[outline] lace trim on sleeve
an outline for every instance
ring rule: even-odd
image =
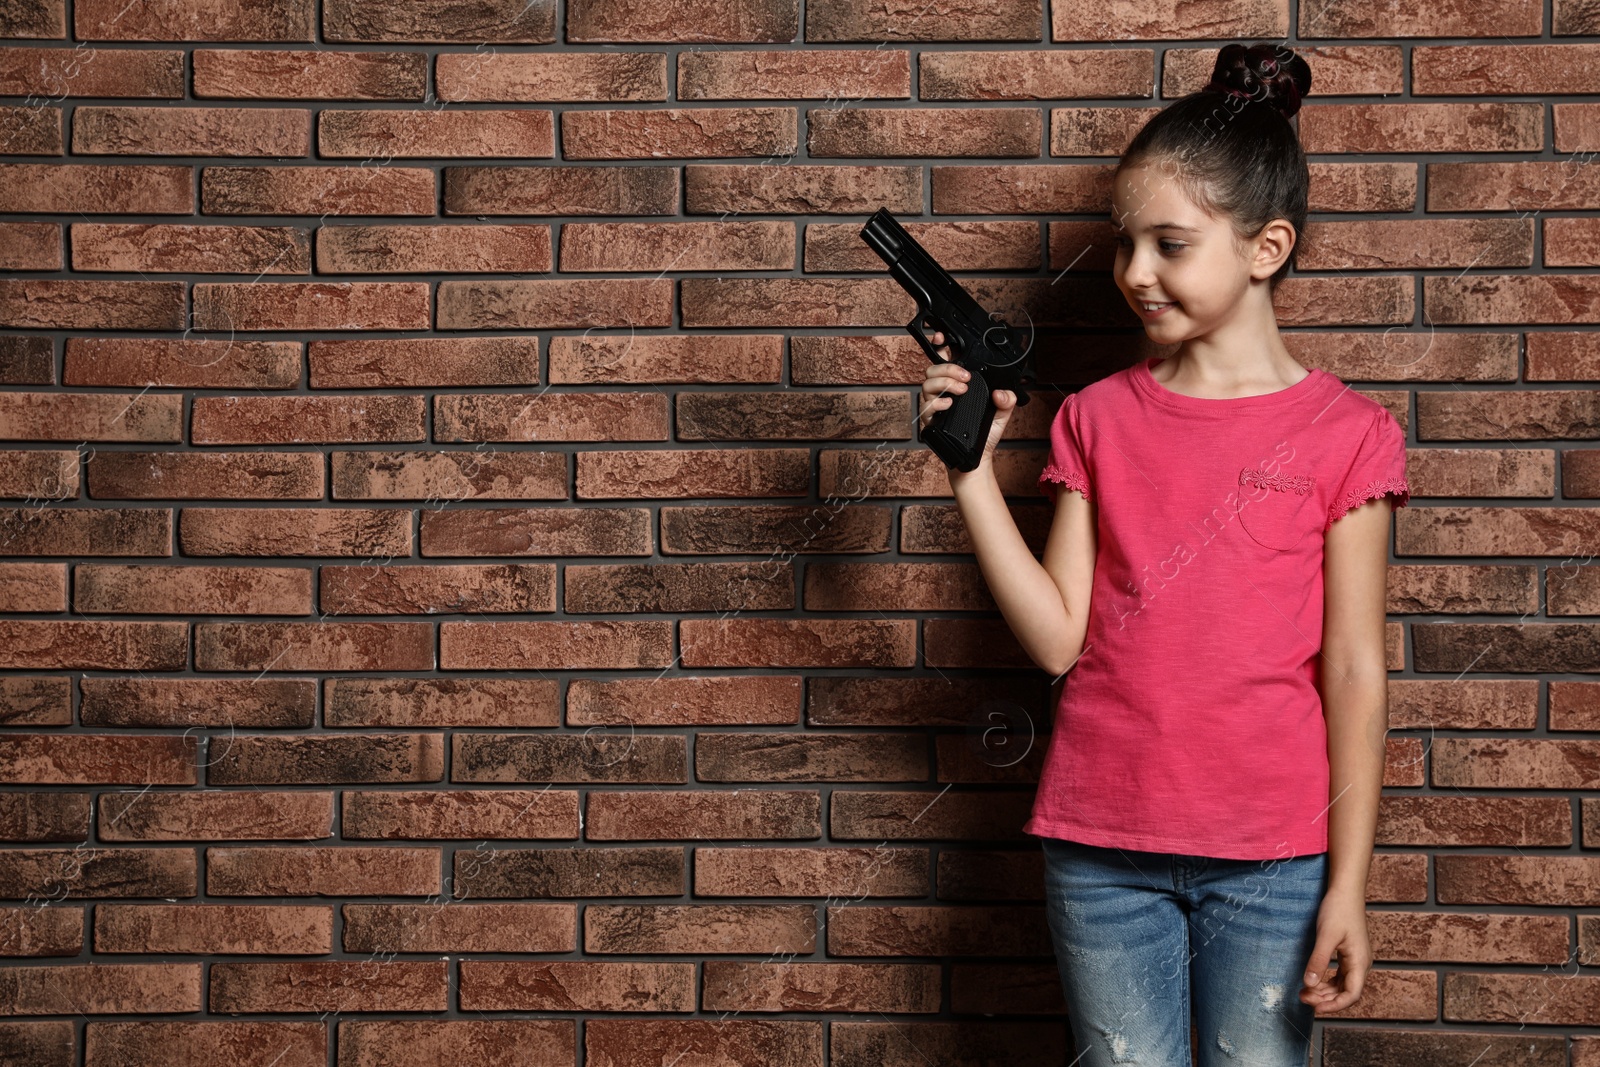
[[[1403,477],[1384,479],[1373,482],[1362,488],[1348,491],[1331,506],[1326,528],[1331,527],[1334,522],[1341,518],[1351,509],[1372,499],[1393,495],[1392,510],[1409,505],[1409,482]]]
[[[1068,488],[1079,491],[1086,501],[1092,499],[1087,476],[1081,472],[1056,464],[1048,464],[1041,472],[1038,480],[1041,487],[1046,483],[1058,483]]]

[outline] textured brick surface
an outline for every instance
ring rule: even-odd
[[[1600,1067],[1600,867],[1600,499],[1600,167],[1600,6],[1581,0],[1376,5],[1356,0],[1005,0],[875,5],[845,0],[473,0],[0,0],[0,843],[0,1063],[31,1067],[428,1067],[445,1062],[532,1067],[1050,1065],[1075,1057],[1042,906],[1042,859],[1025,821],[1058,695],[999,618],[937,459],[916,440],[914,403],[927,360],[905,331],[915,306],[858,236],[863,219],[884,205],[987,306],[1032,325],[1043,386],[1016,416],[994,466],[1026,543],[1042,549],[1051,514],[1033,485],[1061,394],[1154,353],[1110,278],[1109,167],[1148,116],[1206,82],[1221,42],[1286,39],[1309,56],[1316,82],[1298,121],[1313,180],[1299,267],[1275,295],[1284,344],[1391,410],[1406,429],[1414,504],[1397,512],[1388,584],[1391,729],[1367,905],[1376,965],[1356,1006],[1317,1023],[1314,1063]],[[996,707],[1008,715],[1005,751],[984,745]]]

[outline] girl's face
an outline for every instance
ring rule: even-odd
[[[1245,247],[1226,220],[1213,216],[1194,204],[1172,175],[1172,163],[1160,161],[1128,167],[1115,177],[1111,222],[1118,242],[1113,271],[1116,282],[1153,341],[1166,344],[1204,335],[1225,324],[1240,308],[1252,276],[1253,247]],[[1269,277],[1278,264],[1272,263],[1261,277]],[[1260,273],[1264,261],[1254,262],[1255,273]]]

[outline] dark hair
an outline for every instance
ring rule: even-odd
[[[1297,130],[1290,122],[1311,86],[1311,73],[1306,60],[1284,45],[1229,43],[1219,50],[1210,81],[1201,89],[1179,99],[1151,118],[1128,144],[1116,169],[1117,173],[1146,160],[1170,165],[1170,173],[1198,205],[1215,215],[1230,219],[1240,240],[1256,236],[1273,218],[1284,218],[1294,226],[1297,244],[1269,282],[1274,288],[1297,260],[1307,215],[1309,171]]]

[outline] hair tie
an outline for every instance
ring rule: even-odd
[[[1248,101],[1255,99],[1252,94],[1236,88],[1219,83],[1214,80],[1205,85],[1205,90],[1219,92],[1240,97]]]

